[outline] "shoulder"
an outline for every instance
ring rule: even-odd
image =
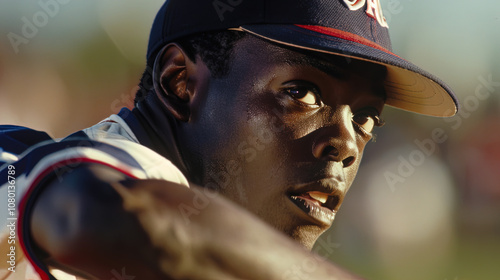
[[[48,192],[55,183],[58,191],[49,204],[54,206],[68,203],[68,198],[83,197],[79,194],[88,194],[88,197],[95,197],[98,193],[109,191],[109,183],[129,178],[136,179],[157,179],[182,185],[189,186],[187,180],[177,167],[164,157],[138,142],[136,136],[125,122],[111,118],[109,122],[102,122],[95,126],[76,133],[60,141],[55,140],[45,133],[27,128],[11,126],[0,126],[0,153],[4,160],[0,165],[0,192],[7,192],[10,184],[7,180],[9,173],[15,177],[16,207],[19,227],[19,238],[30,262],[46,271],[37,260],[30,237],[30,219],[33,209],[37,204],[41,195],[47,196]],[[83,203],[88,207],[91,203]],[[111,200],[106,199],[106,204]]]
[[[59,141],[54,140],[47,133],[23,127],[15,126],[0,126],[0,172],[8,162],[14,164],[19,175],[23,175],[30,184],[39,177],[52,173],[64,173],[84,163],[95,163],[110,167],[137,179],[155,179],[171,181],[183,185],[188,185],[187,180],[180,170],[166,158],[141,143],[148,140],[146,133],[130,110],[124,108],[116,115],[112,115],[93,126],[75,133]],[[0,186],[4,183],[0,181]]]
[[[45,142],[53,142],[52,138],[46,133],[42,131],[39,131],[25,127],[12,125],[0,125],[0,167],[3,164],[16,161],[18,159],[19,155],[34,145]]]

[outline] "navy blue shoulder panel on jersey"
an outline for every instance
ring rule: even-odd
[[[58,143],[50,137],[47,133],[24,127],[8,125],[2,125],[0,128],[0,153],[7,155],[5,161],[0,160],[0,178],[8,178],[8,165],[12,165],[16,172],[16,178],[31,176],[30,175],[40,161],[47,156],[59,152],[67,150],[68,151],[81,148],[89,148],[112,156],[119,162],[125,163],[132,168],[142,169],[138,162],[124,150],[108,144],[92,140],[82,131],[75,132]],[[47,267],[39,260],[34,257],[33,247],[29,235],[29,230],[20,230],[20,238],[28,257],[39,274],[44,273],[41,279],[55,279],[48,271]],[[34,203],[42,188],[36,187],[31,190],[19,207],[20,212],[19,227],[23,229],[29,229],[29,219],[24,219],[20,216],[30,216],[29,213],[33,210]],[[68,153],[68,155],[69,165],[63,163],[48,167],[53,171],[36,184],[42,186],[44,181],[59,176],[63,173],[70,172],[70,169],[79,167],[78,161],[74,161]],[[0,186],[7,186],[5,179],[0,179]]]
[[[49,155],[66,150],[70,151],[75,149],[84,148],[89,148],[113,156],[117,161],[125,163],[130,167],[141,169],[141,167],[137,161],[125,151],[114,146],[105,143],[93,141],[87,138],[81,138],[77,136],[84,136],[78,133],[60,142],[44,143],[36,145],[23,153],[18,161],[9,163],[16,171],[16,176],[26,176],[30,176],[37,165],[43,158]],[[50,172],[45,174],[40,181],[37,181],[36,187],[29,190],[18,207],[19,211],[19,228],[21,241],[29,259],[34,265],[38,273],[46,273],[41,279],[53,279],[45,265],[39,260],[34,255],[32,240],[29,235],[29,219],[24,219],[24,217],[29,217],[33,209],[37,197],[44,188],[38,187],[43,185],[48,180],[56,179],[63,174],[67,173],[81,165],[80,163],[85,163],[85,161],[69,156],[64,159],[70,163],[58,163],[47,168]],[[8,178],[8,169],[6,164],[0,170],[0,178]],[[4,179],[0,179],[0,186],[6,186]]]
[[[0,125],[0,152],[6,152],[17,156],[25,151],[31,147],[42,142],[47,141],[54,141],[47,133],[40,131],[34,130],[26,127],[11,125]],[[1,166],[7,162],[0,157],[0,166]]]

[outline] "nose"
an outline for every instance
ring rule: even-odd
[[[312,151],[315,158],[326,161],[332,161],[341,162],[344,168],[347,168],[355,163],[359,154],[356,138],[357,136],[352,123],[352,118],[350,108],[346,108],[338,109],[332,116],[328,118],[330,120],[324,122],[324,126],[318,131],[318,135],[313,145]]]

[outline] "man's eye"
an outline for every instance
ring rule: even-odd
[[[383,126],[384,122],[382,121],[375,110],[370,110],[368,111],[363,111],[358,113],[353,116],[353,121],[366,132],[371,133],[373,130],[375,126]]]
[[[286,93],[296,100],[301,102],[307,105],[320,105],[321,101],[319,96],[318,91],[315,87],[311,86],[294,86],[285,89]]]

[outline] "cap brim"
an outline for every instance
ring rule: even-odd
[[[447,117],[455,115],[458,110],[458,102],[452,90],[443,82],[434,76],[377,44],[358,35],[331,28],[316,26],[263,24],[243,25],[241,29],[256,36],[278,43],[298,48],[326,53],[364,60],[387,66],[387,74],[385,85],[387,95],[386,104],[401,109],[430,116]]]

